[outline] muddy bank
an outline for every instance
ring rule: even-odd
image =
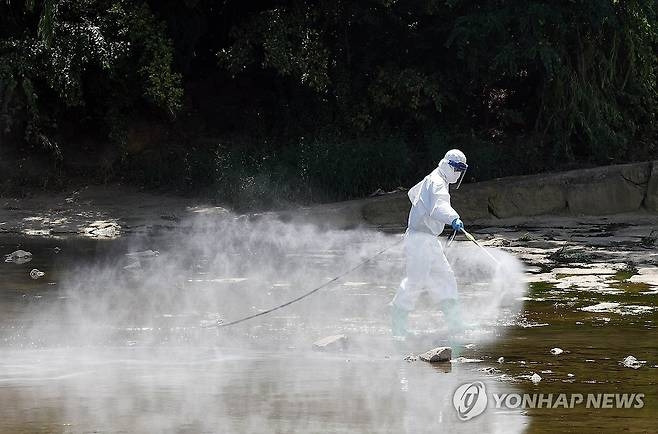
[[[465,186],[454,194],[455,206],[465,217],[467,225],[485,245],[501,248],[513,254],[529,266],[529,281],[585,289],[613,283],[624,288],[644,290],[658,287],[657,275],[650,269],[658,266],[658,214],[648,210],[655,199],[656,176],[646,178],[648,164],[620,166],[553,175],[504,179]],[[268,218],[314,224],[331,228],[352,228],[362,226],[392,232],[402,232],[405,228],[408,201],[404,192],[365,199],[298,208],[281,212],[257,213],[241,216],[229,213],[226,209],[181,197],[147,193],[117,185],[87,187],[59,194],[39,195],[24,199],[1,199],[0,204],[0,234],[45,238],[65,238],[114,239],[129,235],[155,235],[191,229],[197,216],[211,219],[242,218],[253,220]],[[570,197],[569,188],[604,192],[606,182],[619,183],[626,179],[647,180],[646,193],[639,204],[639,195],[633,199],[637,209],[632,209],[630,199],[624,209],[613,196],[597,198],[600,202],[614,205],[619,211],[628,208],[631,212],[602,216],[572,215],[563,210],[562,215],[516,215],[505,218],[467,218],[474,210],[462,201],[479,199],[486,204],[488,191],[500,196],[534,192],[536,203],[544,198],[536,189],[565,188],[565,195]],[[626,279],[614,279],[622,271],[631,273]]]
[[[552,221],[557,217],[570,221],[576,218],[594,222],[600,220],[594,216],[613,215],[608,222],[651,223],[658,214],[658,162],[646,162],[551,174],[506,178],[464,185],[452,194],[454,206],[468,225],[492,226]],[[83,236],[95,238],[116,238],[129,233],[149,233],[185,227],[193,217],[201,215],[224,219],[228,214],[225,209],[195,199],[141,192],[134,188],[115,185],[86,187],[57,194],[37,194],[25,199],[0,198],[0,233],[23,234],[37,236]],[[409,206],[405,191],[363,199],[295,208],[285,211],[249,214],[246,218],[255,219],[272,217],[286,221],[296,221],[334,228],[351,228],[363,226],[394,232],[405,230]]]
[[[127,234],[150,234],[181,228],[190,217],[203,215],[210,216],[224,216],[228,212],[223,208],[209,205],[197,200],[170,195],[162,195],[142,192],[134,188],[117,185],[90,186],[55,194],[39,193],[27,198],[20,199],[0,198],[0,233],[62,237],[79,236],[103,239],[115,239]]]

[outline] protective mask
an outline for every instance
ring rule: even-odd
[[[448,183],[453,184],[457,183],[455,188],[458,189],[459,188],[467,170],[469,166],[464,162],[450,159],[443,158],[439,164],[439,168],[442,174]]]

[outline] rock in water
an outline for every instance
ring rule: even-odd
[[[410,355],[405,356],[403,360],[409,362],[414,362],[418,360],[418,356],[417,356],[413,354],[408,354]]]
[[[554,355],[558,355],[564,352],[561,348],[555,347],[550,350],[550,353]]]
[[[12,262],[18,264],[24,264],[30,262],[32,259],[32,253],[22,250],[18,250],[6,256],[5,261],[7,264]]]
[[[634,356],[630,355],[620,362],[622,366],[634,369],[638,369],[646,362],[637,360]]]
[[[418,356],[417,356],[413,354],[408,354],[410,355],[405,356],[403,360],[409,362],[415,362],[418,360]]]
[[[321,351],[341,351],[346,349],[348,342],[347,335],[342,334],[336,335],[328,336],[317,341],[313,343],[313,349]]]
[[[493,375],[499,372],[498,370],[492,367],[484,367],[477,370],[483,372],[488,375]]]
[[[35,280],[39,279],[45,276],[45,273],[37,269],[32,269],[30,273],[30,277]]]
[[[462,364],[467,363],[479,363],[484,361],[481,359],[472,358],[468,358],[461,356],[451,360],[452,363],[458,363]]]
[[[542,379],[542,378],[539,374],[535,373],[533,373],[533,374],[530,378],[530,379],[534,384],[538,384]]]
[[[447,362],[451,360],[452,356],[452,349],[449,347],[438,347],[419,355],[419,358],[424,361],[432,363],[441,362]]]
[[[504,356],[503,358],[502,356],[498,358],[497,361],[500,364],[504,363]]]

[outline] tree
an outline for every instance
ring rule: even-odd
[[[60,0],[28,1],[23,4],[6,0],[0,3],[0,104],[2,110],[1,126],[5,135],[16,129],[23,131],[27,143],[44,145],[61,158],[62,147],[56,139],[62,122],[68,117],[75,116],[76,122],[87,120],[101,125],[108,134],[120,139],[125,120],[139,105],[147,104],[173,116],[180,108],[182,95],[181,76],[172,70],[173,49],[163,24],[152,13],[147,4],[118,0]]]

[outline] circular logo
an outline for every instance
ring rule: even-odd
[[[485,386],[482,382],[477,381],[477,382],[468,383],[464,384],[457,388],[453,396],[453,404],[457,412],[459,419],[465,421],[469,420],[483,413],[487,405],[487,398]]]

